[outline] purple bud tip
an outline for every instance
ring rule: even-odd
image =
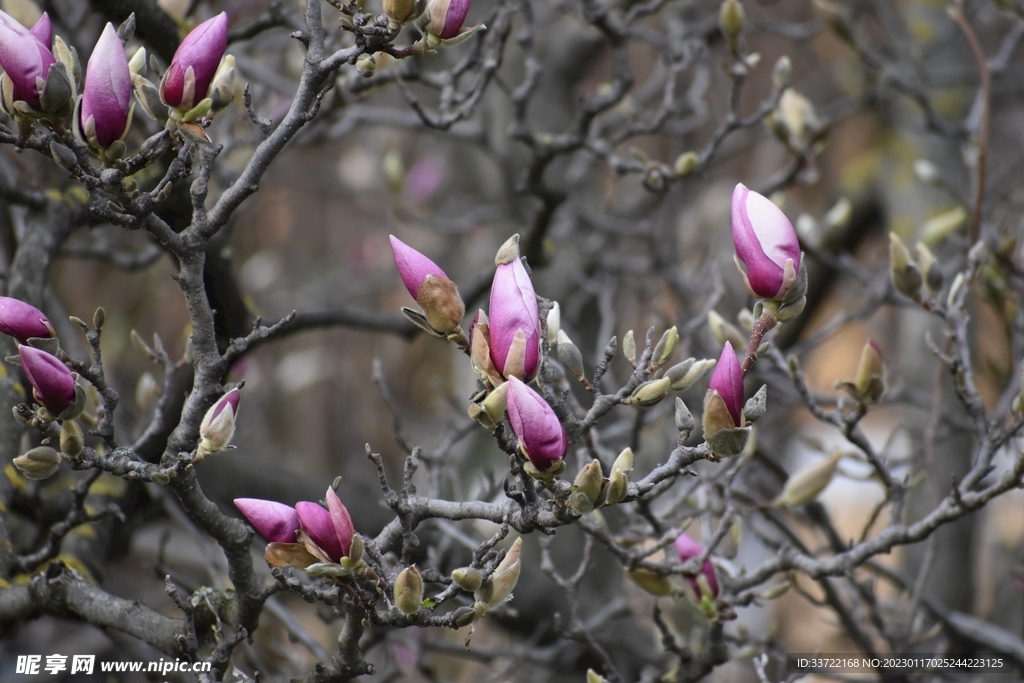
[[[531,279],[520,259],[516,258],[497,267],[491,286],[489,316],[491,361],[504,377],[519,369],[507,367],[516,333],[521,329],[526,342],[522,359],[524,378],[532,378],[539,368],[540,358],[539,343],[540,328],[537,298]]]
[[[444,25],[438,37],[445,39],[453,38],[458,35],[467,17],[470,6],[470,0],[450,0],[444,20]]]
[[[786,262],[791,259],[794,274],[800,270],[800,247],[795,231],[783,212],[769,199],[738,183],[732,197],[732,234],[736,255],[746,268],[746,277],[751,290],[757,297],[774,298],[781,296],[786,282]]]
[[[237,414],[240,398],[240,393],[237,388],[231,390],[219,399],[210,417],[211,421],[217,417],[225,408],[230,407],[233,414]]]
[[[740,426],[744,392],[743,387],[743,373],[736,354],[730,342],[726,342],[719,360],[715,368],[710,381],[710,389],[716,391],[723,399],[736,426]]]
[[[52,28],[51,20],[47,12],[43,12],[42,16],[30,30],[30,32],[45,49],[52,50],[53,43]]]
[[[200,24],[187,35],[176,52],[161,84],[161,95],[164,102],[170,106],[191,108],[207,96],[210,85],[226,49],[228,30],[228,18],[224,11],[214,17]],[[185,84],[188,68],[192,68],[194,79],[194,91],[191,99],[186,99]]]
[[[41,42],[42,36],[32,33],[9,15],[0,10],[0,64],[13,86],[15,101],[24,101],[37,110],[40,106],[37,78],[45,81],[50,67],[55,61],[49,47]],[[43,33],[45,29],[45,24],[38,32]]]
[[[296,542],[296,533],[300,527],[296,509],[278,502],[260,499],[248,498],[240,498],[233,501],[235,505],[259,533],[270,542],[291,543]]]
[[[543,397],[517,378],[513,377],[509,379],[507,398],[507,408],[512,429],[521,442],[523,450],[532,463],[540,470],[546,470],[565,455],[568,447],[568,439],[565,430],[552,409]]]
[[[108,23],[96,44],[88,63],[81,104],[80,125],[86,127],[91,118],[97,142],[105,148],[123,136],[127,125],[133,86],[128,61],[121,42],[113,25]]]
[[[302,501],[295,504],[300,527],[309,537],[332,561],[337,562],[345,554],[337,534],[330,512],[318,503]]]
[[[36,398],[54,415],[58,415],[75,402],[75,378],[67,367],[56,357],[39,349],[19,344],[19,354],[25,374],[35,391]]]
[[[695,557],[699,557],[704,551],[704,547],[687,534],[681,533],[677,538],[675,543],[678,556],[681,562],[685,562]],[[702,564],[701,573],[706,579],[712,594],[717,597],[719,591],[719,587],[711,561],[708,559]],[[700,595],[699,585],[696,579],[691,577],[689,580],[696,593]]]
[[[421,284],[428,275],[435,275],[448,279],[444,271],[428,258],[416,250],[410,247],[391,234],[389,237],[395,263],[403,282],[413,299],[417,299]]]
[[[6,297],[0,297],[0,333],[6,334],[15,338],[19,343],[24,344],[31,338],[46,338],[55,336],[53,326],[44,314],[34,307],[17,299]]]

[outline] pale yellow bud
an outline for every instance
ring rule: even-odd
[[[794,508],[813,501],[832,481],[838,464],[843,454],[838,449],[831,458],[808,467],[789,478],[782,492],[773,504],[777,507]]]
[[[603,474],[600,462],[594,459],[580,470],[575,479],[573,484],[576,489],[587,497],[592,504],[596,504],[600,498],[603,482]]]
[[[673,354],[679,338],[678,331],[675,325],[666,331],[654,348],[652,355],[651,366],[655,368],[662,366],[670,359]]]
[[[65,420],[61,427],[60,442],[61,452],[70,457],[74,457],[80,454],[84,446],[84,437],[81,429],[75,421],[71,420]]]
[[[424,584],[421,576],[415,566],[411,566],[401,571],[394,582],[394,595],[395,605],[398,610],[407,616],[415,615],[419,610],[423,600]]]
[[[727,40],[731,49],[735,52],[737,48],[739,38],[743,30],[745,15],[744,9],[739,0],[724,0],[720,6],[719,21],[720,30]]]
[[[474,594],[476,600],[488,607],[492,607],[505,601],[510,597],[519,577],[521,567],[520,562],[522,539],[518,537],[492,574]]]
[[[645,382],[641,384],[635,389],[630,398],[630,403],[644,407],[652,406],[664,399],[670,390],[671,381],[667,376],[662,378]]]
[[[469,592],[473,592],[480,588],[482,581],[482,574],[478,569],[471,567],[466,567],[454,570],[451,575],[452,579],[461,589]]]
[[[633,330],[629,330],[623,337],[623,353],[625,357],[631,364],[636,365],[636,348]]]
[[[62,456],[54,449],[47,446],[41,446],[32,449],[25,453],[13,459],[13,463],[22,474],[31,479],[39,480],[46,479],[56,474],[60,467]]]

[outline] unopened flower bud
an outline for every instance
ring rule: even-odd
[[[568,439],[564,428],[552,409],[540,394],[515,377],[509,379],[507,395],[507,409],[511,426],[518,439],[521,450],[538,470],[546,471],[560,462],[568,449]]]
[[[481,587],[482,579],[482,575],[480,571],[473,567],[466,567],[454,570],[451,575],[452,580],[463,590],[469,592],[474,592]]]
[[[632,471],[633,467],[633,450],[627,446],[619,455],[614,462],[609,477],[608,490],[606,494],[606,504],[615,504],[622,501],[625,497],[627,493],[628,479],[628,473]]]
[[[582,356],[579,350],[566,334],[563,330],[559,330],[557,337],[557,353],[559,361],[571,375],[580,380],[585,379],[583,361]]]
[[[855,399],[866,405],[873,405],[878,403],[885,390],[884,373],[880,349],[874,340],[868,339],[863,348],[854,382],[840,385],[848,390]]]
[[[383,0],[383,11],[389,18],[401,25],[406,23],[411,17],[415,9],[416,4],[416,0]]]
[[[558,335],[561,330],[560,325],[560,306],[558,302],[554,301],[546,317],[547,339],[548,343],[553,346],[558,343]]]
[[[671,357],[677,344],[679,337],[677,328],[674,326],[665,331],[652,352],[651,366],[655,368],[660,367],[666,363]]]
[[[712,376],[710,386],[705,398],[703,425],[706,439],[723,429],[740,428],[743,397],[743,374],[732,346],[727,342]]]
[[[792,62],[787,55],[782,55],[776,62],[773,68],[772,75],[772,81],[773,85],[777,90],[789,86],[792,75]]]
[[[603,484],[603,474],[600,462],[596,458],[582,468],[575,478],[573,486],[587,497],[592,504],[596,504],[600,497]]]
[[[394,581],[394,599],[396,608],[402,613],[407,616],[415,615],[419,610],[423,601],[424,583],[418,570],[413,565],[402,570]]]
[[[937,292],[941,289],[943,281],[943,275],[939,268],[932,252],[924,242],[919,242],[917,246],[917,265],[923,277],[924,284],[930,294]]]
[[[679,155],[676,159],[673,165],[673,173],[676,178],[682,178],[691,174],[697,167],[699,160],[698,155],[693,151],[688,151]]]
[[[376,61],[373,55],[364,53],[357,58],[355,65],[357,70],[360,75],[367,78],[374,75],[376,65]]]
[[[200,427],[200,441],[196,457],[197,463],[209,455],[227,449],[234,434],[236,416],[240,399],[240,393],[238,389],[232,389],[217,401],[206,413]]]
[[[742,34],[745,16],[744,8],[739,0],[724,0],[720,6],[719,19],[719,26],[722,33],[727,40],[733,52],[736,52],[740,35]]]
[[[586,683],[608,683],[607,679],[599,675],[592,669],[588,669],[587,674]]]
[[[699,584],[700,579],[704,579],[706,590],[713,597],[717,596],[719,589],[713,566],[710,560],[706,558],[697,577],[687,577],[698,598],[705,592]],[[683,533],[676,538],[675,547],[680,561],[684,563],[692,558],[699,557],[704,553],[704,547],[687,534]]]
[[[436,335],[444,337],[461,332],[461,325],[465,312],[464,305],[455,285],[436,264],[425,256],[391,235],[390,240],[395,262],[404,285],[423,311],[427,322]]]
[[[734,348],[744,348],[746,344],[744,337],[737,327],[728,322],[719,314],[714,310],[710,310],[707,315],[708,325],[711,332],[718,344],[723,345],[728,341],[732,344]]]
[[[739,270],[749,291],[756,297],[783,300],[797,282],[801,261],[800,246],[794,229],[784,213],[770,200],[738,183],[732,196],[732,236]]]
[[[211,101],[210,112],[216,114],[231,104],[235,97],[236,91],[236,74],[235,59],[233,55],[227,54],[223,58],[215,74],[209,90],[209,97]]]
[[[74,420],[65,420],[62,425],[60,436],[60,444],[61,452],[70,457],[78,456],[81,452],[84,446],[84,438],[82,430]]]
[[[506,379],[514,376],[527,382],[537,375],[540,365],[540,333],[539,312],[536,294],[529,274],[519,257],[519,234],[512,236],[499,250],[495,260],[496,268],[491,287],[489,315],[490,323],[490,352],[494,366]]]
[[[916,176],[921,182],[928,184],[935,184],[940,178],[940,173],[938,167],[931,161],[924,159],[916,159],[913,164],[913,169]]]
[[[681,398],[676,397],[675,402],[674,420],[677,431],[688,434],[695,427],[695,422],[691,412]]]
[[[427,29],[432,34],[443,40],[454,38],[459,35],[470,7],[470,0],[428,0],[426,12],[428,17]]]
[[[505,601],[510,597],[519,577],[521,567],[520,558],[522,542],[522,538],[517,538],[492,574],[474,593],[475,599],[488,607],[492,607]]]
[[[667,576],[650,571],[650,570],[639,568],[635,569],[627,570],[627,574],[633,582],[649,594],[656,596],[666,596],[675,593],[675,588]]]
[[[93,149],[102,152],[124,137],[131,122],[131,96],[133,88],[129,64],[121,41],[113,25],[108,23],[96,44],[88,63],[84,88],[76,116],[77,130]]]
[[[787,480],[783,490],[774,503],[775,507],[794,508],[813,501],[829,484],[833,479],[838,463],[842,457],[842,452],[837,449],[833,456],[827,460],[812,465],[795,474]]]
[[[766,413],[766,405],[767,385],[762,385],[760,389],[744,404],[743,415],[747,422],[752,423],[760,419]]]
[[[928,246],[934,246],[939,244],[965,224],[968,218],[968,213],[963,206],[957,206],[952,209],[943,212],[934,216],[926,221],[921,230],[921,241]]]
[[[665,376],[670,377],[671,383],[671,389],[674,391],[683,391],[691,386],[704,376],[706,373],[716,366],[717,361],[713,359],[701,359],[690,364],[684,373],[668,371],[672,372],[671,377],[668,372]],[[685,364],[685,362],[673,367],[679,368]]]
[[[54,475],[59,470],[62,457],[56,450],[47,446],[41,446],[32,449],[25,453],[13,459],[13,463],[23,475],[31,479],[39,480],[46,479]]]
[[[293,507],[274,501],[251,498],[240,498],[233,501],[236,507],[262,536],[271,542],[284,543],[295,543],[299,525],[298,515]]]
[[[634,334],[633,330],[628,330],[623,338],[623,354],[628,361],[635,366],[636,362],[636,348]]]
[[[207,97],[209,89],[226,49],[228,34],[228,19],[226,13],[222,12],[214,17],[200,24],[187,35],[176,51],[160,85],[160,97],[165,104],[186,113]]]
[[[921,301],[920,289],[923,281],[918,267],[912,260],[908,249],[901,239],[894,233],[890,231],[890,277],[895,288],[901,293],[917,302]]]
[[[78,402],[75,378],[66,365],[54,356],[42,350],[29,346],[19,345],[19,355],[24,372],[33,388],[33,397],[55,416],[60,416]]]
[[[639,385],[633,392],[629,400],[630,404],[646,407],[655,405],[665,398],[670,390],[671,380],[667,377],[663,377],[658,379],[645,382]]]
[[[145,47],[140,47],[129,60],[129,72],[133,75],[145,75],[147,68],[147,55]]]
[[[21,344],[26,344],[30,338],[51,338],[57,335],[47,316],[31,305],[14,298],[0,296],[0,333],[6,334],[14,338]],[[52,148],[56,143],[51,143]]]
[[[501,421],[507,408],[507,402],[508,382],[502,382],[486,396],[481,405],[484,410],[495,425]]]

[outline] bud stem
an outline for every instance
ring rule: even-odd
[[[766,300],[765,310],[762,314],[754,323],[744,359],[741,366],[744,377],[753,366],[756,361],[758,356],[757,352],[762,342],[763,337],[778,323],[778,319],[768,305]]]

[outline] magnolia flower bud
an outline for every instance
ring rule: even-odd
[[[470,0],[428,0],[427,5],[428,24],[427,28],[430,33],[442,39],[451,39],[458,35],[464,23],[470,7]]]
[[[124,137],[130,123],[132,82],[128,61],[122,44],[113,25],[108,22],[96,44],[87,66],[85,84],[77,113],[77,130],[94,149],[103,150]]]
[[[717,361],[713,359],[704,359],[697,361],[690,359],[669,369],[666,373],[666,377],[670,379],[671,383],[670,388],[674,391],[682,391],[688,388],[698,381],[705,374],[716,366]]]
[[[582,468],[575,478],[573,486],[587,497],[591,504],[596,504],[600,498],[602,488],[604,479],[600,461],[594,459]]]
[[[743,398],[743,374],[736,355],[730,343],[726,342],[711,379],[709,389],[705,398],[704,421],[705,439],[724,428],[736,428],[741,426]]]
[[[865,405],[874,405],[878,403],[885,390],[884,373],[880,349],[874,340],[868,339],[863,348],[854,382],[841,382],[837,385],[847,390],[854,399]]]
[[[540,366],[539,336],[540,332],[537,298],[530,277],[520,259],[518,247],[519,235],[514,235],[500,249],[496,258],[496,269],[491,288],[489,316],[490,322],[490,355],[495,368],[506,378],[515,377],[528,381],[535,376]]]
[[[41,109],[39,84],[47,81],[50,68],[56,61],[51,51],[51,43],[43,44],[41,39],[46,37],[32,32],[6,13],[0,11],[0,64],[4,71],[3,97],[5,109],[13,115],[15,113],[14,102],[20,101],[37,110]],[[47,14],[45,27],[40,19],[38,34],[43,34],[45,29],[49,24],[49,19]]]
[[[39,349],[19,344],[19,354],[24,372],[33,389],[33,394],[36,400],[55,416],[59,416],[75,404],[77,399],[75,377],[61,361],[54,356]]]
[[[714,310],[710,310],[707,316],[709,328],[713,336],[718,343],[723,345],[727,342],[730,342],[734,348],[744,348],[746,344],[744,337],[737,327],[728,322],[719,314]]]
[[[703,546],[685,533],[680,533],[675,542],[676,551],[681,562],[685,562],[693,558],[701,556],[704,551]],[[687,577],[698,598],[702,593],[697,580],[702,576],[706,581],[712,597],[718,596],[719,587],[711,560],[707,559],[703,564],[698,577]]]
[[[210,454],[227,449],[234,434],[236,416],[240,399],[240,393],[238,389],[232,389],[218,400],[206,413],[200,426],[200,434],[201,440],[197,450],[196,461],[200,462]]]
[[[557,353],[559,361],[572,376],[582,381],[585,379],[584,369],[582,355],[579,350],[566,334],[563,330],[559,330],[557,337]]]
[[[952,209],[943,212],[927,220],[921,230],[921,241],[928,246],[934,246],[939,244],[965,224],[969,216],[967,210],[962,206],[957,206]]]
[[[560,325],[560,306],[558,302],[554,301],[546,317],[547,338],[548,344],[553,346],[558,343],[558,335],[561,330]]]
[[[0,296],[0,332],[15,338],[19,344],[26,344],[29,338],[48,338],[56,336],[56,332],[47,317],[40,311],[34,307],[17,299]]]
[[[764,196],[738,183],[732,197],[732,234],[738,266],[745,283],[755,297],[783,300],[797,279],[801,258],[799,243],[791,223],[777,206]]]
[[[655,405],[665,398],[670,390],[671,382],[670,378],[666,376],[658,379],[645,382],[639,385],[633,392],[630,398],[629,403],[643,407],[649,407]]]
[[[259,533],[270,542],[287,543],[295,543],[297,533],[300,527],[297,513],[293,507],[274,501],[251,498],[241,498],[233,500],[234,504]]]
[[[623,338],[623,351],[624,355],[629,362],[635,366],[636,362],[636,348],[634,334],[633,330],[628,330]]]
[[[586,683],[608,683],[607,679],[603,677],[598,674],[592,669],[588,669],[587,674]]]
[[[383,11],[389,18],[400,24],[406,23],[412,17],[416,4],[416,0],[383,0]]]
[[[521,565],[520,558],[522,542],[521,537],[516,539],[502,560],[495,569],[491,576],[475,591],[474,598],[488,607],[492,607],[505,601],[510,597],[519,577]]]
[[[919,270],[923,277],[923,282],[929,294],[937,293],[942,287],[943,279],[942,271],[939,268],[932,252],[924,242],[919,242],[916,248],[918,257],[917,262]]]
[[[160,84],[160,98],[165,104],[186,113],[207,97],[210,85],[216,73],[227,46],[228,24],[227,14],[223,12],[200,24],[187,35],[178,48]]]
[[[775,507],[794,508],[813,501],[829,484],[833,479],[838,463],[842,457],[842,452],[837,449],[833,456],[827,460],[812,465],[791,476],[787,481],[782,492],[774,502]]]
[[[720,6],[719,19],[719,27],[734,52],[737,51],[738,41],[743,29],[745,14],[742,4],[737,0],[724,0]]]
[[[568,447],[568,439],[564,428],[551,408],[542,396],[515,377],[511,377],[508,382],[507,403],[510,424],[519,441],[519,445],[524,454],[538,470],[545,471],[557,465],[565,454]]]
[[[890,276],[894,286],[899,292],[917,302],[921,302],[921,294],[920,290],[923,280],[917,266],[912,260],[908,249],[901,239],[894,233],[890,231]]]
[[[786,55],[782,55],[776,62],[773,68],[772,75],[772,81],[773,85],[776,89],[780,89],[789,86],[792,75],[792,60]]]
[[[59,469],[63,456],[52,448],[45,446],[41,446],[32,449],[25,453],[13,459],[13,463],[27,478],[38,480],[46,479],[54,475]]]
[[[474,592],[481,586],[483,577],[480,571],[473,567],[467,567],[454,570],[451,575],[452,580],[463,590],[470,592]]]
[[[652,353],[651,366],[655,368],[662,366],[671,358],[679,338],[678,331],[675,325],[664,332]]]
[[[608,488],[605,503],[608,504],[614,504],[622,501],[625,497],[627,493],[628,479],[628,473],[632,471],[633,467],[633,451],[628,446],[619,455],[614,462],[612,468],[609,478]]]
[[[694,427],[695,423],[692,413],[681,398],[676,397],[675,402],[674,420],[677,431],[684,433],[684,438],[687,437]]]
[[[675,589],[668,577],[664,575],[656,573],[646,569],[639,568],[637,569],[628,569],[627,574],[638,586],[648,593],[655,596],[666,596],[674,593]]]
[[[216,71],[209,90],[209,97],[211,101],[211,111],[214,115],[227,107],[234,100],[236,92],[235,61],[233,55],[227,54],[223,58]]]
[[[75,457],[80,454],[84,446],[84,437],[81,429],[77,423],[73,420],[66,420],[62,423],[60,436],[59,440],[61,452],[70,457]]]
[[[372,54],[368,54],[364,53],[357,58],[355,65],[358,73],[364,78],[368,78],[374,75],[376,66],[376,61]]]
[[[465,312],[465,307],[455,285],[435,263],[422,254],[402,242],[392,235],[390,240],[395,262],[403,282],[410,294],[422,308],[427,322],[437,336],[462,335],[461,325]]]
[[[749,399],[745,403],[743,409],[743,415],[748,423],[753,423],[760,419],[766,413],[766,407],[767,385],[762,385],[760,389]]]
[[[690,175],[697,167],[699,160],[698,155],[692,151],[688,151],[679,155],[676,159],[673,165],[673,173],[676,178],[681,178]]]
[[[332,488],[328,488],[326,498],[329,510],[318,503],[302,501],[295,505],[300,528],[315,546],[309,551],[317,550],[330,561],[336,563],[349,555],[353,545],[354,529],[349,513]]]
[[[394,585],[394,600],[396,608],[403,614],[407,616],[413,616],[418,612],[423,602],[424,588],[424,583],[418,570],[413,565],[402,570],[396,578]]]

